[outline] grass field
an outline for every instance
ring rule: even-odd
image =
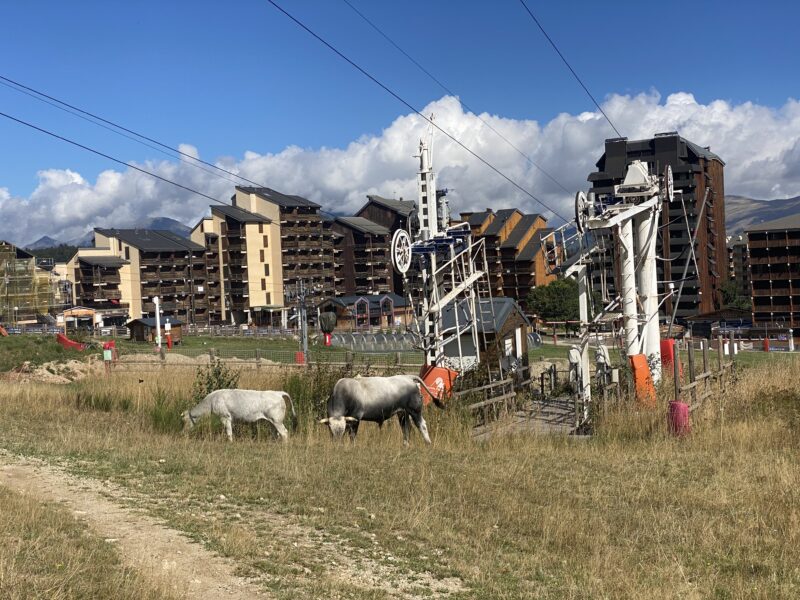
[[[110,480],[125,489],[129,500],[237,563],[242,573],[254,576],[279,598],[367,598],[445,596],[456,598],[796,598],[800,592],[800,436],[800,371],[775,363],[749,367],[734,387],[693,414],[693,435],[681,440],[665,434],[665,405],[654,412],[638,412],[628,405],[609,411],[591,440],[516,436],[473,442],[459,409],[427,413],[434,445],[425,448],[417,434],[404,450],[398,426],[362,427],[356,444],[334,442],[314,422],[335,372],[311,372],[306,375],[243,373],[240,387],[291,389],[301,415],[300,428],[287,445],[278,444],[263,430],[239,429],[235,443],[227,443],[211,423],[189,436],[178,431],[177,410],[189,402],[190,374],[159,373],[151,383],[138,383],[135,374],[66,386],[8,385],[0,388],[0,445],[14,452],[44,458],[82,476]],[[374,571],[383,584],[362,577]]]
[[[0,486],[0,593],[0,597],[8,600],[28,598],[66,599],[71,598],[114,598],[136,600],[169,598],[166,589],[150,587],[136,572],[122,566],[114,546],[92,534],[62,507],[34,501]]]

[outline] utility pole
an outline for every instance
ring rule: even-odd
[[[160,300],[158,296],[154,296],[153,301],[155,306],[156,332],[156,346],[159,352],[161,351],[161,330],[160,307]]]

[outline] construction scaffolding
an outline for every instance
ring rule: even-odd
[[[0,322],[11,325],[36,323],[41,315],[47,315],[54,303],[55,290],[52,276],[50,272],[37,266],[35,257],[27,252],[7,242],[0,241]]]

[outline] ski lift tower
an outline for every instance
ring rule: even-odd
[[[486,347],[485,329],[478,323],[494,321],[494,314],[483,239],[473,242],[468,222],[451,225],[446,190],[437,192],[430,147],[421,139],[419,147],[419,168],[417,176],[418,199],[416,206],[418,229],[414,231],[397,230],[391,242],[392,262],[395,270],[403,275],[405,288],[416,320],[415,336],[424,352],[426,366],[444,366],[462,373],[475,367],[480,361],[481,343]],[[418,277],[410,279],[408,274],[413,264]]]
[[[580,348],[582,368],[582,394],[587,403],[590,398],[588,367],[588,307],[591,288],[586,271],[592,255],[602,250],[596,242],[604,235],[610,235],[619,251],[620,268],[617,289],[621,291],[621,297],[611,300],[598,317],[621,309],[625,339],[623,348],[633,365],[637,382],[645,376],[634,357],[642,355],[646,358],[646,370],[653,383],[661,381],[660,335],[658,317],[659,301],[657,289],[656,248],[660,211],[665,198],[671,202],[674,198],[672,169],[668,166],[663,177],[651,174],[646,163],[634,160],[629,166],[624,181],[615,187],[612,194],[600,197],[579,192],[575,201],[575,221],[565,224],[541,241],[549,268],[562,274],[577,276],[579,284],[581,320],[584,331]],[[644,383],[645,394],[653,387]]]

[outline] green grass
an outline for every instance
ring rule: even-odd
[[[6,372],[18,367],[27,361],[34,365],[38,365],[52,361],[85,360],[90,354],[99,354],[99,350],[91,349],[81,351],[64,348],[55,341],[55,336],[23,335],[14,335],[6,337],[0,337],[0,372]]]

